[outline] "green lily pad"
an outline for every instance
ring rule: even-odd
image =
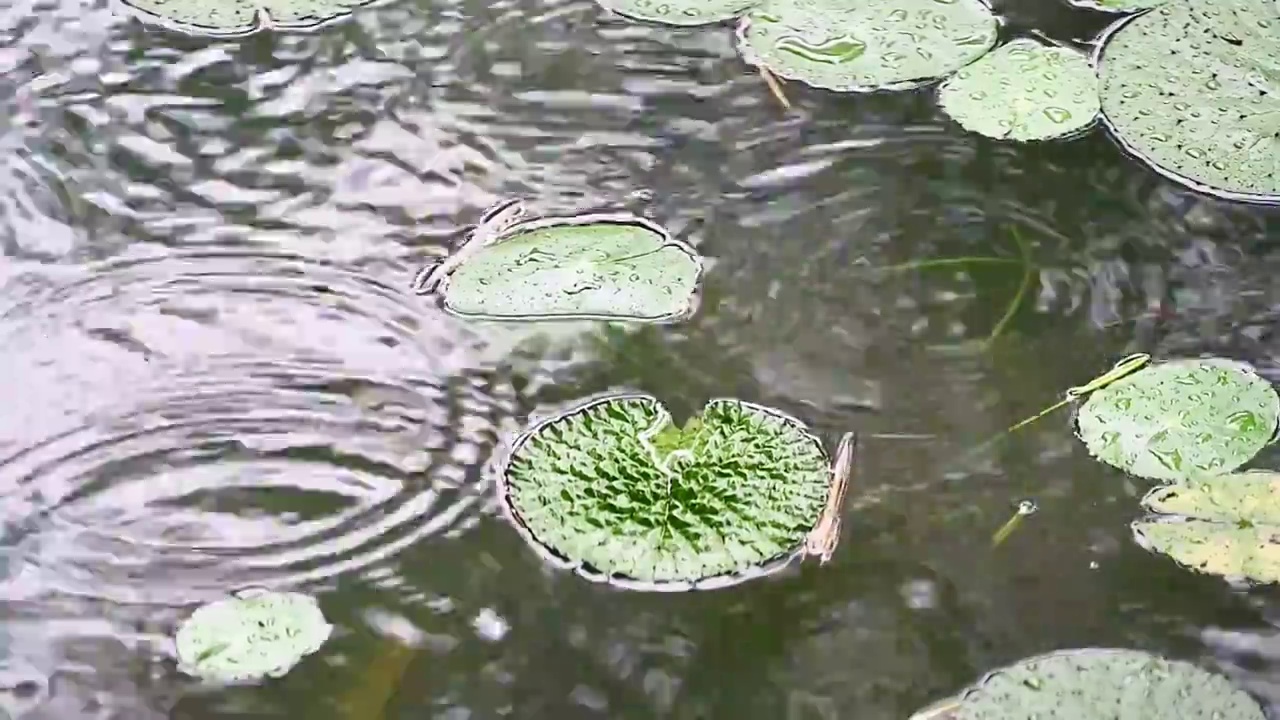
[[[1095,458],[1139,477],[1173,481],[1229,473],[1247,462],[1272,440],[1280,413],[1280,399],[1270,384],[1245,364],[1219,359],[1176,360],[1151,365],[1092,393],[1077,413],[1078,434]]]
[[[122,5],[143,20],[191,34],[218,37],[239,37],[265,30],[290,31],[312,31],[347,17],[355,10],[370,5],[380,0],[121,0]]]
[[[304,657],[318,650],[329,637],[332,627],[326,621],[317,603],[312,597],[296,593],[259,590],[243,592],[234,597],[201,606],[180,627],[176,636],[177,651],[181,670],[191,675],[219,682],[237,682],[284,675]]]
[[[1171,0],[1148,12],[1121,21],[1102,39],[1098,61],[1103,118],[1126,149],[1168,177],[1195,189],[1232,199],[1261,202],[1280,202],[1280,90],[1280,20],[1273,0],[1215,0],[1211,2]]]
[[[996,43],[998,23],[990,8],[980,0],[768,0],[744,16],[738,31],[738,48],[748,64],[763,66],[779,76],[838,91],[866,91],[910,88],[952,73],[985,55]]]
[[[755,5],[759,4],[760,0],[595,0],[599,5],[626,17],[638,20],[682,26],[702,25],[721,21],[736,17]]]
[[[804,541],[822,515],[831,477],[822,445],[799,421],[768,408],[734,400],[713,400],[683,428],[673,425],[669,414],[655,399],[642,395],[625,395],[593,401],[535,426],[517,441],[503,468],[504,498],[509,515],[528,540],[549,559],[589,577],[647,589],[671,589],[728,584],[775,567],[803,552]]]
[[[1169,556],[1183,566],[1205,573],[1266,583],[1280,582],[1280,474],[1268,470],[1225,475],[1153,489],[1142,501],[1143,506],[1156,515],[1131,524],[1135,539],[1142,546]]]
[[[940,86],[939,95],[941,107],[964,128],[993,138],[1026,141],[1044,140],[1076,133],[1093,124],[1099,111],[1097,78],[1088,58],[1079,52],[1065,48],[1045,45],[1030,39],[1019,39],[1010,42],[959,71]]]
[[[523,207],[517,202],[504,203],[486,215],[486,219],[459,253],[437,266],[422,269],[415,283],[418,293],[440,292],[447,310],[461,316],[490,320],[609,319],[649,322],[666,322],[684,318],[694,311],[702,273],[702,259],[691,247],[672,238],[662,227],[630,214],[592,214],[521,221]]]
[[[1173,717],[1182,720],[1266,720],[1259,703],[1223,676],[1209,672],[1190,663],[1162,658],[1145,652],[1121,649],[1092,648],[1057,652],[1029,658],[990,673],[960,696],[956,707],[934,711],[927,717],[951,720],[1115,720],[1166,720]]]

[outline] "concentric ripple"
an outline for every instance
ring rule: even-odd
[[[236,586],[329,582],[341,574],[384,560],[410,544],[461,528],[480,511],[480,470],[496,440],[497,426],[514,413],[514,392],[498,370],[483,365],[478,348],[442,315],[423,326],[400,292],[347,269],[290,256],[235,253],[188,254],[113,263],[93,270],[83,280],[34,294],[3,312],[0,394],[12,400],[0,423],[0,520],[25,551],[27,566],[8,591],[51,590],[124,602],[190,603],[213,598]]]

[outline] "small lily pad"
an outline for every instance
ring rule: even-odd
[[[329,637],[332,627],[326,621],[316,601],[310,596],[288,592],[250,591],[200,607],[179,628],[176,638],[177,651],[181,670],[191,675],[214,681],[230,683],[284,675],[304,657],[318,650]]]
[[[377,0],[118,0],[124,7],[142,20],[190,34],[218,37],[239,37],[265,30],[288,31],[312,31],[348,17],[357,9],[374,4]]]
[[[415,281],[421,292],[440,292],[446,309],[460,316],[493,320],[610,319],[646,322],[669,322],[693,313],[702,273],[702,258],[689,246],[674,239],[660,226],[630,214],[585,214],[569,217],[519,221],[523,211],[519,203],[507,203],[488,213],[493,227],[483,224],[462,250],[439,267],[423,269],[437,278]]]
[[[1010,42],[959,71],[940,86],[939,97],[941,107],[964,128],[993,138],[1026,141],[1046,140],[1076,133],[1093,124],[1099,111],[1097,79],[1089,60],[1085,55],[1071,49],[1044,45],[1034,40],[1020,39]]]
[[[1030,658],[990,673],[961,695],[953,708],[932,709],[927,717],[950,720],[1026,720],[1031,717],[1046,720],[1166,720],[1173,717],[1182,720],[1266,720],[1259,703],[1223,676],[1209,672],[1190,663],[1162,658],[1145,652],[1121,649],[1091,648],[1056,652]]]
[[[1126,149],[1168,177],[1200,191],[1232,199],[1268,203],[1280,202],[1280,139],[1275,118],[1280,116],[1280,20],[1273,0],[1215,0],[1211,3],[1175,0],[1119,22],[1102,39],[1097,58],[1103,118]]]
[[[1132,528],[1136,541],[1145,548],[1167,555],[1184,566],[1205,573],[1263,583],[1280,582],[1280,474],[1270,471],[1251,471],[1156,488],[1142,500],[1143,506],[1156,515],[1133,523]]]
[[[721,21],[736,17],[762,0],[595,0],[599,5],[626,17],[638,20],[682,26],[702,25]]]
[[[1149,366],[1092,393],[1077,414],[1077,432],[1095,458],[1139,477],[1172,481],[1198,478],[1231,472],[1247,462],[1272,440],[1280,413],[1280,399],[1270,384],[1246,364],[1220,359],[1174,360]]]
[[[513,522],[546,557],[585,576],[648,589],[671,589],[728,584],[781,564],[801,553],[808,533],[818,524],[828,497],[831,475],[823,448],[798,420],[761,406],[735,400],[713,400],[683,428],[674,425],[668,412],[654,399],[640,394],[599,399],[537,425],[518,440],[503,467],[504,499]]]
[[[739,51],[750,65],[763,66],[778,76],[837,91],[866,91],[910,88],[950,74],[985,55],[996,43],[998,22],[988,5],[978,0],[768,0],[742,18],[738,32]]]

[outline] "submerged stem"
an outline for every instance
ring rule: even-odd
[[[893,272],[918,269],[928,269],[956,265],[981,264],[1023,264],[1022,260],[1014,258],[975,256],[947,258],[914,261],[877,268],[880,272]]]
[[[992,331],[984,345],[988,348],[1003,332],[1013,318],[1021,304],[1033,281],[1036,269],[1031,260],[1029,247],[1022,237],[1016,226],[1013,226],[1012,233],[1019,250],[1020,261],[1024,266],[1024,273],[1018,289],[1005,312]]]

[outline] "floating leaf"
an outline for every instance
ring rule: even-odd
[[[1170,361],[1152,365],[1092,393],[1080,409],[1077,418],[1078,433],[1095,458],[1137,476],[1161,480],[1180,480],[1230,472],[1240,467],[1270,442],[1280,416],[1280,399],[1270,384],[1245,364],[1216,359]]]
[[[992,672],[962,694],[953,709],[942,703],[931,708],[927,717],[942,720],[1027,720],[1031,718],[1073,720],[1167,720],[1172,717],[1181,720],[1266,720],[1259,703],[1224,677],[1187,663],[1132,650],[1091,648],[1056,652],[1027,659]]]
[[[1277,133],[1280,99],[1280,19],[1273,0],[1215,0],[1211,2],[1171,0],[1149,12],[1119,21],[1103,38],[1098,60],[1103,117],[1126,149],[1167,176],[1196,189],[1233,199],[1263,202],[1280,202],[1280,138]]]
[[[1081,53],[1061,47],[1047,46],[1033,40],[1019,39],[1005,45],[958,72],[942,84],[939,94],[941,107],[965,129],[995,138],[1028,141],[1051,139],[1078,132],[1095,122],[1099,107],[1097,79],[1089,60]]]
[[[828,497],[831,473],[821,444],[798,421],[767,408],[735,400],[713,400],[684,429],[673,425],[669,414],[655,399],[640,394],[599,399],[537,425],[518,440],[503,470],[506,506],[518,528],[552,559],[593,579],[609,579],[640,587],[676,589],[698,583],[704,586],[728,584],[795,557],[818,521]]]
[[[195,676],[221,682],[235,682],[284,675],[304,657],[318,650],[328,638],[331,630],[315,600],[307,595],[286,592],[252,591],[200,607],[180,627],[175,638],[181,671]]]
[[[438,291],[443,295],[445,308],[459,315],[496,320],[520,320],[592,318],[661,322],[682,318],[693,311],[702,271],[701,258],[687,245],[671,238],[662,228],[642,218],[624,214],[592,214],[517,222],[520,210],[502,216],[510,204],[491,212],[499,229],[489,232],[483,224],[459,255],[428,273],[440,278],[415,281],[422,291]]]
[[[744,16],[738,31],[739,50],[748,63],[765,67],[780,77],[799,80],[816,87],[840,91],[860,91],[909,88],[949,74],[982,57],[996,43],[998,22],[988,6],[980,0],[768,0]]]
[[[1252,471],[1156,488],[1143,499],[1143,506],[1158,516],[1133,523],[1132,528],[1136,540],[1144,547],[1167,555],[1186,567],[1206,573],[1267,583],[1280,582],[1280,474],[1269,471]]]
[[[596,0],[598,4],[621,15],[634,19],[682,26],[699,25],[722,21],[739,15],[760,2],[760,0]]]
[[[186,33],[217,37],[239,37],[265,30],[294,31],[314,30],[350,16],[356,9],[372,4],[379,0],[121,0],[122,4],[141,19]]]

